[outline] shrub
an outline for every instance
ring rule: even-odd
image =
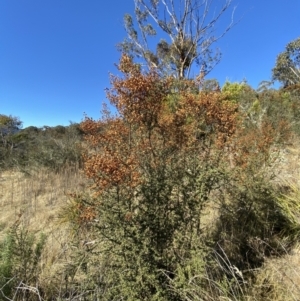
[[[3,241],[1,241],[0,264],[0,276],[1,274],[0,282],[1,290],[0,292],[5,300],[8,298],[14,298],[14,300],[39,300],[40,295],[39,288],[40,261],[46,238],[43,234],[38,238],[37,238],[25,228],[21,228],[18,224],[12,227],[5,237]]]
[[[93,204],[94,212],[99,221],[96,225],[96,231],[103,246],[101,250],[102,257],[108,264],[105,281],[107,298],[117,297],[132,300],[181,300],[180,294],[170,288],[173,281],[177,282],[177,274],[185,268],[193,253],[205,253],[206,245],[201,239],[202,214],[209,200],[210,195],[224,179],[223,148],[235,131],[236,105],[223,99],[220,93],[195,93],[193,88],[184,90],[175,88],[172,78],[161,78],[153,72],[143,74],[133,66],[129,58],[123,57],[120,64],[120,70],[126,70],[124,79],[112,77],[113,88],[108,91],[108,97],[119,111],[120,117],[105,116],[100,122],[87,118],[82,124],[82,128],[86,135],[85,172],[94,182],[93,188],[97,196]],[[185,85],[193,87],[193,83],[186,80]]]

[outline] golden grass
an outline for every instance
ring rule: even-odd
[[[263,267],[258,270],[256,280],[251,296],[253,299],[251,300],[282,301],[296,301],[300,300],[300,253],[297,247],[293,252],[284,256],[280,258],[272,259],[267,259]]]
[[[58,209],[68,200],[68,193],[84,190],[86,184],[82,175],[78,169],[67,167],[59,173],[55,173],[48,170],[41,170],[31,171],[30,176],[17,171],[3,172],[0,176],[0,205],[1,209],[0,222],[0,233],[17,222],[20,222],[36,232],[42,231],[47,233],[57,218]]]
[[[10,227],[17,225],[21,228],[29,230],[38,235],[41,233],[47,234],[47,240],[41,263],[42,265],[40,280],[44,287],[51,287],[51,283],[60,283],[61,278],[59,271],[63,271],[63,267],[70,259],[70,249],[68,225],[60,223],[59,215],[61,208],[65,205],[69,198],[68,194],[74,192],[81,192],[86,190],[87,181],[77,167],[68,167],[58,173],[55,173],[46,169],[31,170],[29,175],[16,171],[4,172],[0,174],[0,240],[4,237]]]

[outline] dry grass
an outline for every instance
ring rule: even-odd
[[[293,144],[289,145],[284,149],[281,151],[276,163],[276,174],[277,178],[280,182],[285,184],[288,182],[296,183],[300,185],[300,143],[299,138],[295,138]]]
[[[69,255],[70,253],[69,231],[66,224],[60,224],[59,215],[61,208],[65,205],[69,198],[68,194],[72,192],[81,192],[86,190],[87,182],[78,168],[72,167],[68,167],[58,173],[55,173],[45,169],[35,170],[31,170],[30,175],[25,174],[17,171],[4,172],[0,174],[0,206],[1,210],[0,219],[0,240],[4,237],[10,227],[18,224],[22,229],[27,229],[36,234],[43,233],[47,235],[47,242],[43,253],[41,274],[40,279],[44,287],[51,287],[54,283],[58,283],[62,280],[59,271],[63,271],[63,266],[67,264],[70,259]]]
[[[36,232],[42,231],[48,233],[57,218],[58,209],[68,200],[68,193],[84,190],[86,184],[84,179],[78,169],[70,167],[63,169],[60,173],[55,173],[48,170],[40,170],[32,171],[30,175],[25,174],[17,171],[5,172],[0,175],[0,205],[1,209],[0,224],[0,233],[17,222],[20,222]]]
[[[265,264],[257,273],[256,283],[255,284],[251,295],[253,299],[251,300],[263,300],[270,301],[274,300],[279,301],[296,301],[300,300],[300,251],[296,248],[293,252],[284,256],[280,258],[266,260]]]

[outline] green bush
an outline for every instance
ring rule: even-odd
[[[1,293],[3,300],[7,300],[7,298],[13,298],[13,300],[39,300],[39,276],[41,269],[40,262],[43,250],[46,240],[46,236],[42,234],[37,238],[25,228],[24,228],[23,228],[18,225],[12,227],[0,244],[1,245],[0,252],[0,279]]]

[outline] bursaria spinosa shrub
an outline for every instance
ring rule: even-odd
[[[93,180],[93,188],[97,198],[95,209],[98,219],[97,230],[105,245],[103,252],[111,258],[111,274],[106,281],[117,281],[118,285],[113,284],[108,294],[124,296],[132,300],[159,300],[179,297],[170,287],[170,279],[176,278],[176,271],[191,255],[191,250],[195,247],[203,255],[205,246],[200,242],[201,232],[201,214],[209,199],[210,194],[219,184],[223,177],[222,159],[225,155],[223,148],[235,131],[237,106],[223,99],[220,93],[198,93],[194,83],[188,80],[181,82],[181,87],[185,84],[185,89],[179,88],[173,78],[161,78],[156,72],[142,73],[129,57],[123,55],[118,69],[125,74],[122,78],[111,76],[112,88],[107,91],[108,98],[118,111],[118,115],[114,117],[107,113],[99,122],[86,117],[80,128],[85,132],[87,148],[84,157],[84,169],[87,176]]]

